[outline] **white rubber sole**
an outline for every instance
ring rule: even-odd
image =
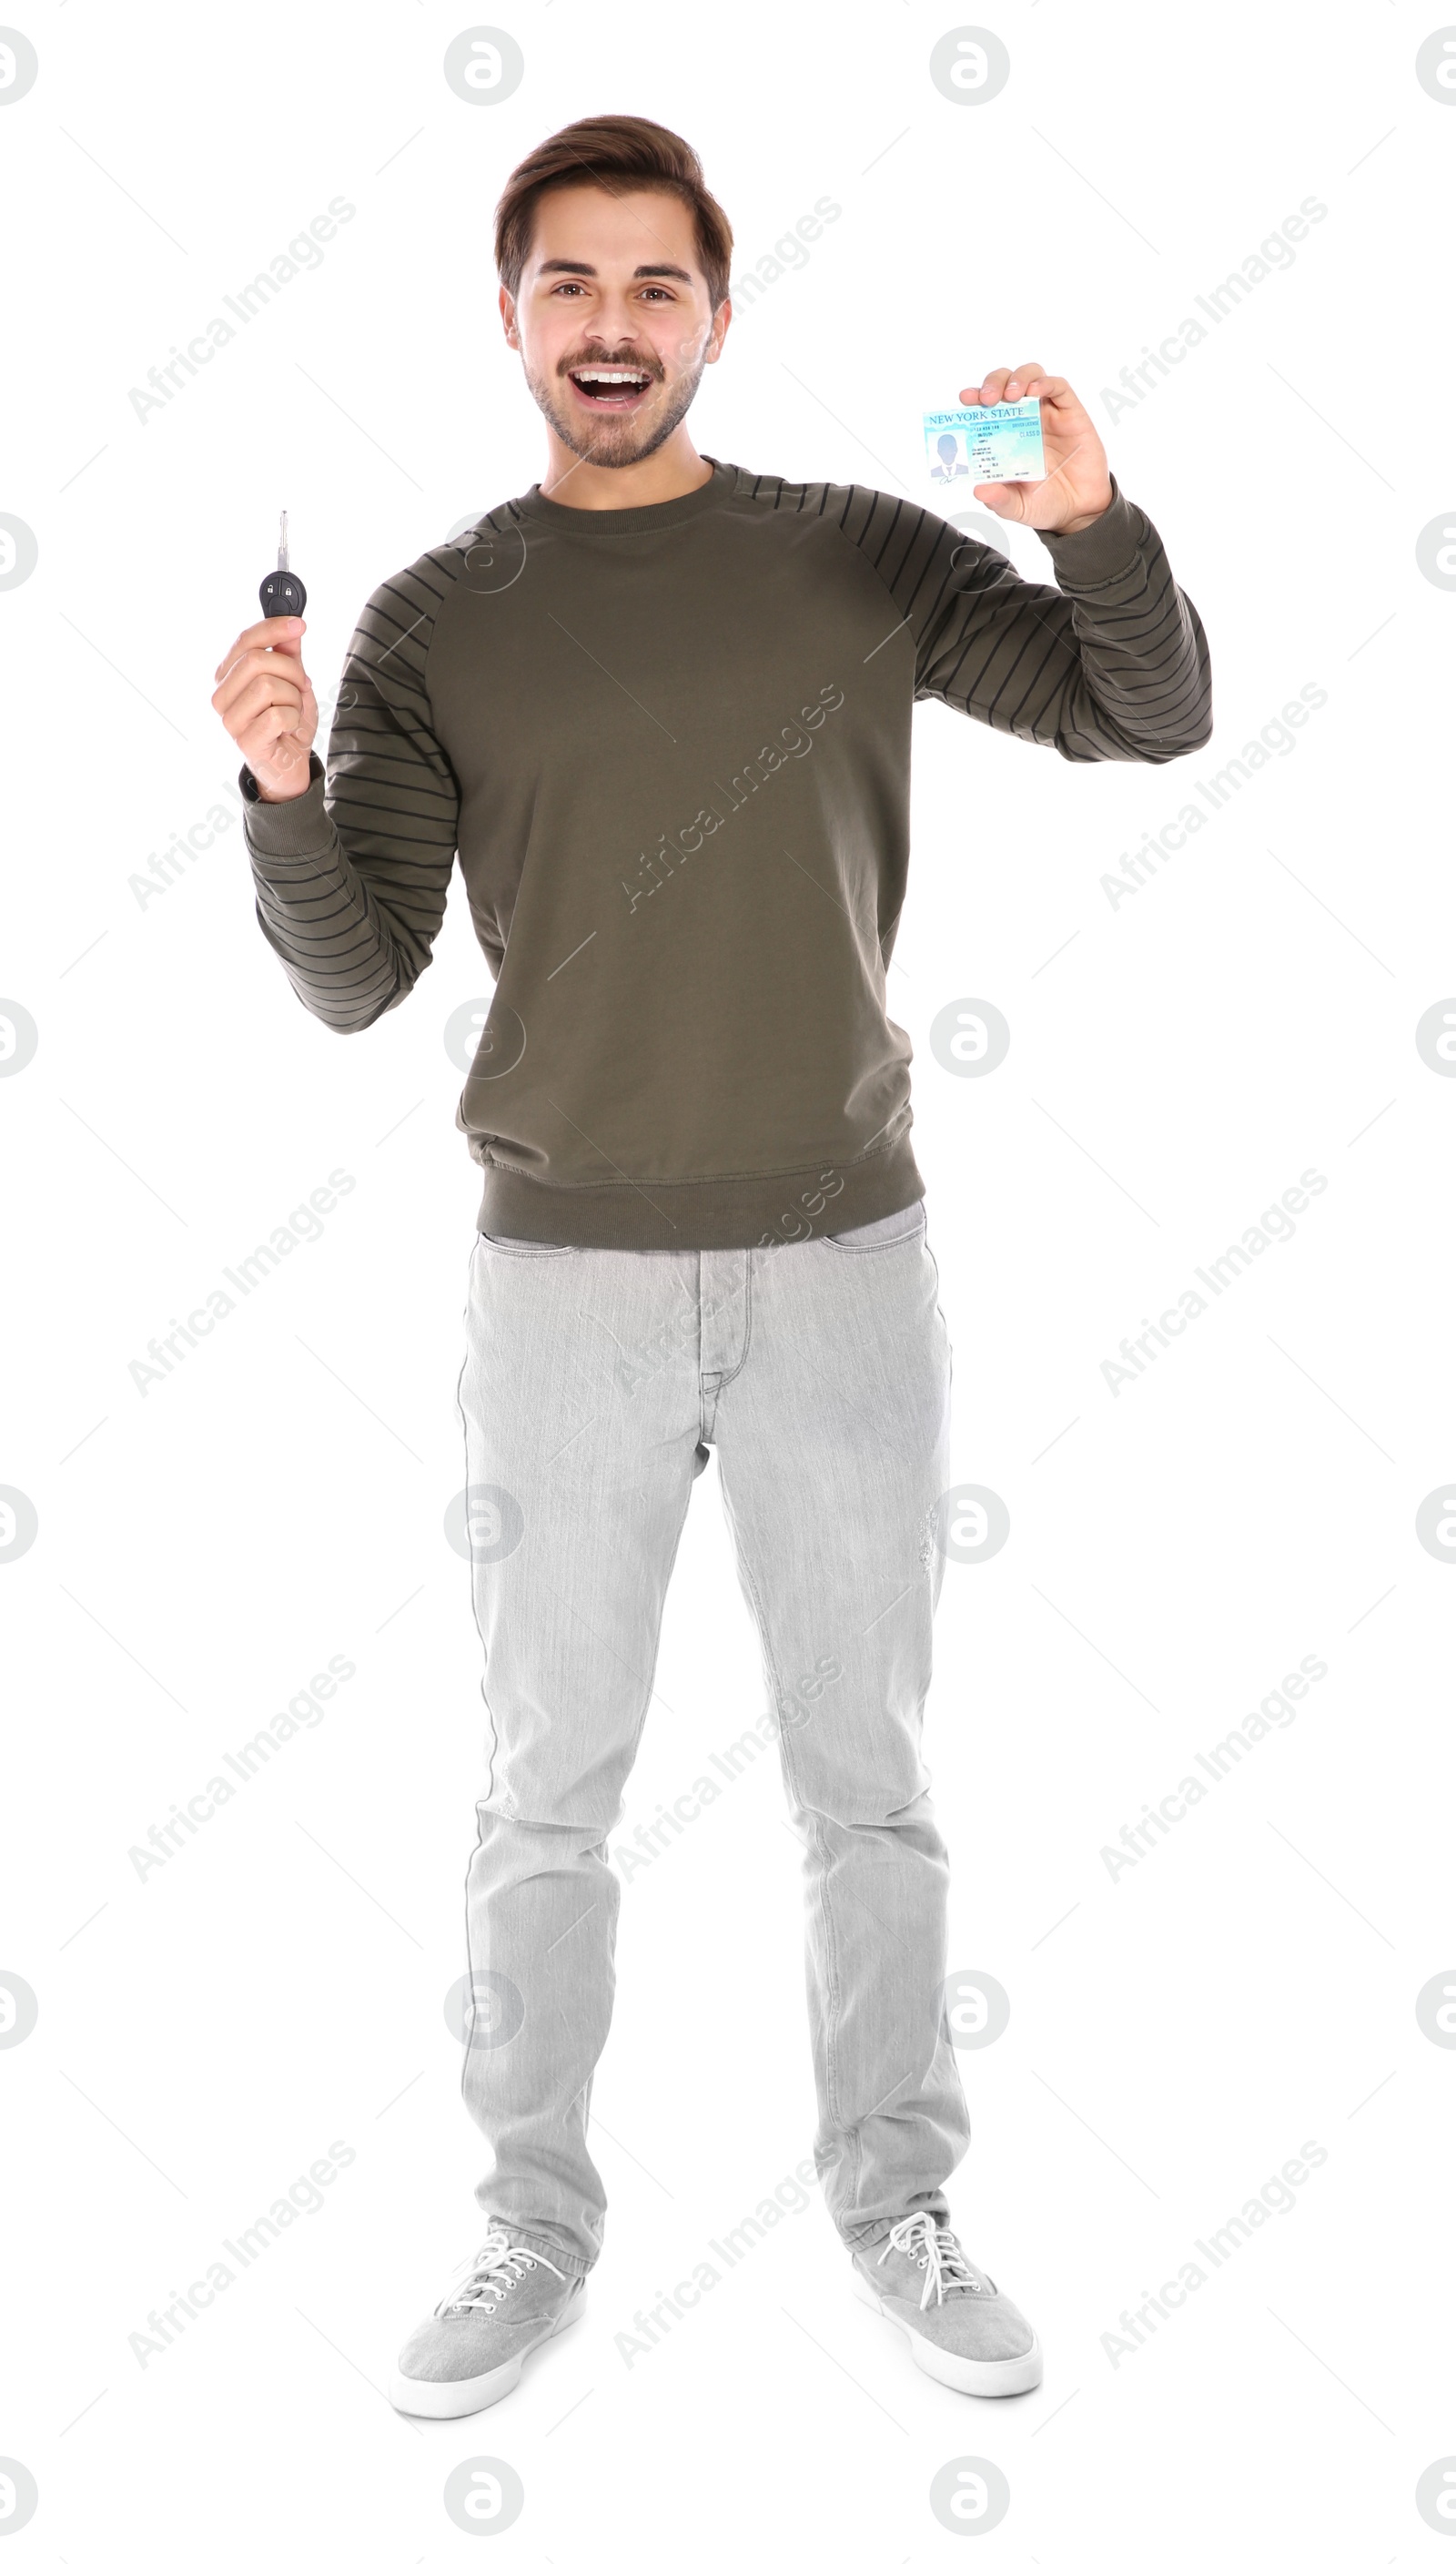
[[[512,2392],[520,2383],[526,2358],[577,2320],[585,2310],[585,2286],[577,2290],[550,2332],[517,2358],[481,2375],[445,2381],[411,2379],[396,2369],[389,2388],[389,2400],[396,2411],[420,2418],[447,2419],[460,2418],[486,2409]]]
[[[856,2265],[851,2276],[856,2296],[892,2322],[908,2343],[917,2365],[939,2382],[959,2392],[984,2397],[1014,2396],[1041,2385],[1043,2377],[1043,2355],[1039,2338],[1034,2332],[1030,2349],[1012,2360],[976,2361],[945,2351],[913,2328],[896,2300],[881,2295]]]

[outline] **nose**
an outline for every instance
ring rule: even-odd
[[[593,324],[593,336],[605,347],[618,349],[628,346],[636,337],[638,315],[623,291],[614,292],[608,290],[603,294]]]

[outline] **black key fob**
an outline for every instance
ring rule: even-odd
[[[266,618],[302,615],[307,602],[307,592],[303,582],[291,571],[286,569],[270,572],[260,586],[260,600]]]
[[[287,511],[281,514],[278,561],[276,569],[267,574],[260,587],[259,595],[265,617],[271,618],[302,615],[307,602],[305,583],[289,568],[288,530]]]

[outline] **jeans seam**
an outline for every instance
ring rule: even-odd
[[[647,1678],[643,1703],[632,1738],[631,1768],[635,1763],[653,1694],[657,1663],[659,1659],[666,1599],[681,1542],[687,1521],[688,1508],[685,1504],[662,1583],[663,1608],[659,1610],[657,1631]],[[602,1837],[603,1849],[615,1824],[623,1821],[620,1810],[613,1825],[609,1825]],[[691,1499],[691,1480],[689,1494]]]
[[[750,1252],[744,1250],[743,1309],[743,1343],[738,1361],[730,1371],[700,1372],[700,1388],[702,1394],[712,1388],[715,1422],[718,1401],[723,1389],[738,1377],[746,1364],[751,1344],[753,1311],[751,1285],[752,1261]],[[701,1309],[701,1266],[700,1262],[700,1313]],[[699,1438],[710,1439],[706,1431]],[[700,1314],[700,1359],[701,1355],[701,1318]]]
[[[808,1807],[802,1795],[787,1728],[778,1709],[785,1692],[768,1635],[768,1629],[751,1564],[740,1551],[741,1570],[749,1589],[765,1660],[775,1688],[772,1706],[778,1729],[784,1766],[792,1787],[796,1806],[810,1817],[810,1830],[817,1847],[817,1893],[823,1922],[828,1968],[828,1993],[824,2034],[826,2104],[831,2125],[840,2126],[835,2047],[841,2005],[841,1980],[831,1904],[827,1892],[828,1864],[821,1812]],[[855,2165],[854,2195],[858,2196],[861,2174],[860,2136],[854,2131]]]

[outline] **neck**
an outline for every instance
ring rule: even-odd
[[[713,466],[696,451],[685,425],[680,425],[668,440],[642,461],[609,470],[576,457],[547,424],[547,464],[540,483],[541,495],[563,506],[599,511],[658,505],[689,494],[712,479]]]

